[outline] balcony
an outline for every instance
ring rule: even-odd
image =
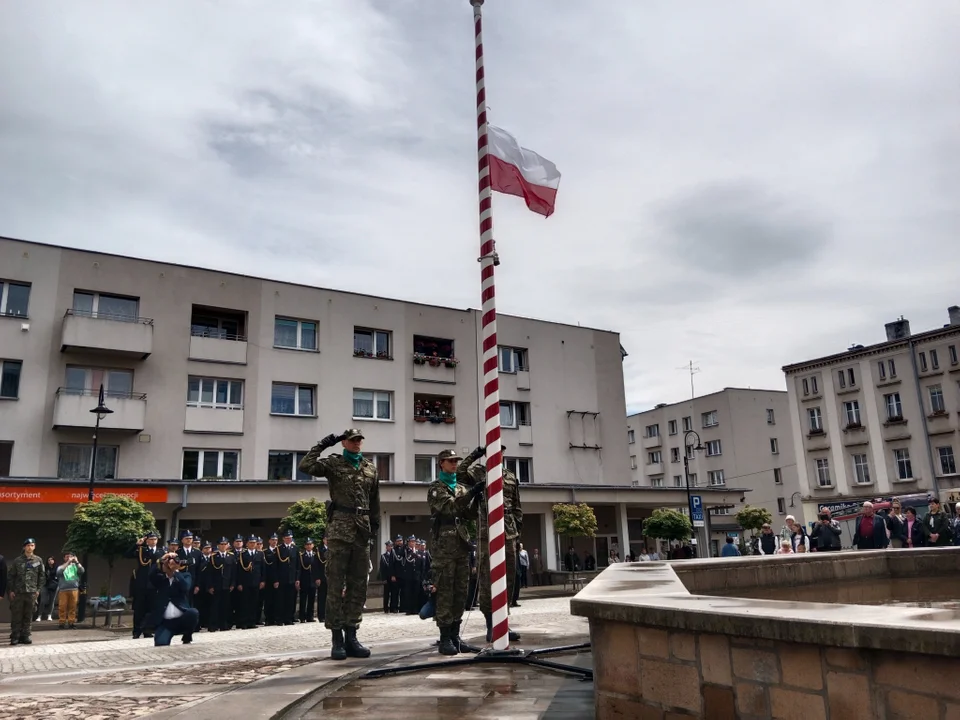
[[[413,379],[419,381],[452,384],[456,383],[456,369],[458,361],[452,358],[429,357],[415,352],[413,358]]]
[[[209,434],[238,435],[243,434],[244,414],[242,407],[230,408],[187,406],[186,410],[184,432],[190,433]]]
[[[658,435],[648,437],[644,436],[642,440],[642,444],[643,448],[648,449],[657,448],[661,446],[662,442],[661,438],[658,433]]]
[[[530,390],[531,387],[530,382],[530,374],[529,370],[518,370],[516,374],[516,384],[518,390]]]
[[[656,463],[648,463],[645,467],[645,474],[649,476],[650,475],[662,475],[664,472],[663,462],[658,462]]]
[[[90,411],[97,406],[98,391],[61,388],[57,390],[55,401],[53,429],[77,428],[92,429],[96,423],[96,415]],[[100,423],[100,429],[130,432],[141,432],[145,427],[146,395],[134,393],[108,394],[105,398],[105,405],[112,413],[103,417]]]
[[[444,443],[452,446],[456,444],[456,430],[455,423],[442,421],[431,420],[423,421],[417,418],[414,427],[414,442]]]
[[[61,344],[61,352],[91,352],[144,359],[152,353],[154,323],[152,319],[122,315],[115,315],[90,311],[70,309],[66,313],[63,320]]]
[[[193,361],[243,365],[247,364],[247,342],[244,336],[234,336],[199,334],[195,331],[191,334],[189,350],[189,359]]]
[[[533,444],[532,425],[528,424],[521,424],[518,428],[518,443],[522,446],[532,446]]]

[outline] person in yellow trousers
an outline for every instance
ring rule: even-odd
[[[64,555],[64,563],[57,567],[56,574],[58,589],[58,620],[60,629],[68,628],[73,629],[76,623],[77,615],[80,578],[84,572],[84,568],[79,562],[76,556],[67,551]]]

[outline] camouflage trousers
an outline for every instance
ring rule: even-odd
[[[37,593],[18,593],[10,602],[11,624],[10,640],[24,639],[29,639],[31,636],[31,628],[36,602]]]
[[[432,557],[431,572],[436,590],[436,611],[435,620],[438,627],[447,627],[462,620],[467,597],[470,577],[469,556],[469,547],[459,542],[457,550],[443,553],[437,547]]]
[[[482,534],[477,544],[478,548],[478,559],[479,575],[478,579],[479,597],[479,605],[481,612],[485,615],[491,613],[491,588],[490,581],[489,548],[487,537]],[[514,588],[516,581],[516,539],[505,539],[507,595],[507,602],[508,608],[513,596]]]
[[[325,628],[335,630],[358,627],[361,623],[363,606],[366,598],[370,557],[369,545],[367,540],[351,542],[331,538],[328,542],[326,570],[328,586],[327,590]]]

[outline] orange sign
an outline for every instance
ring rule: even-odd
[[[0,486],[0,503],[57,503],[74,504],[88,501],[88,489],[81,486],[68,487],[58,486]],[[130,498],[143,503],[166,503],[168,498],[167,487],[118,487],[94,491],[94,502],[102,500],[105,495],[117,495]]]

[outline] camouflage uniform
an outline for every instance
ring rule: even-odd
[[[43,559],[36,555],[28,557],[23,553],[13,561],[8,574],[8,589],[15,595],[10,601],[11,623],[10,644],[22,643],[30,644],[31,626],[37,597],[46,580],[46,572]]]
[[[519,482],[515,475],[504,467],[502,471],[503,475],[503,499],[507,593],[508,605],[513,595],[516,578],[516,546],[522,529],[523,515],[519,490]],[[491,595],[487,507],[485,497],[480,508],[480,520],[478,524],[478,572],[479,604],[481,611],[488,620],[492,612]],[[486,483],[486,468],[484,463],[473,464],[477,457],[471,456],[462,461],[458,468],[458,480],[467,484]]]
[[[328,517],[325,534],[328,541],[326,572],[329,591],[327,596],[325,626],[333,631],[356,629],[361,623],[363,606],[366,599],[371,540],[379,530],[380,507],[378,475],[376,465],[362,458],[357,467],[343,455],[320,456],[329,446],[322,441],[309,451],[300,464],[299,470],[315,477],[325,477],[328,481],[332,515]],[[352,429],[345,432],[341,438],[363,436],[359,430]]]

